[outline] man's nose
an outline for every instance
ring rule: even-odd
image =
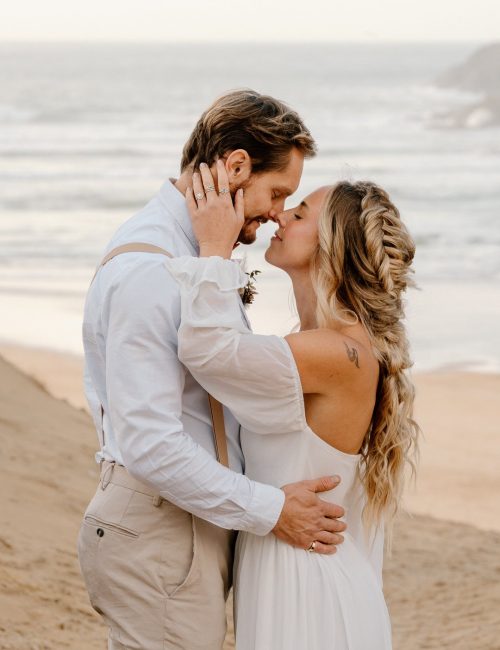
[[[272,211],[279,213],[283,212],[285,206],[286,198],[279,198],[273,201],[273,206]]]
[[[279,207],[274,207],[269,211],[268,215],[269,219],[273,220],[274,222],[279,223],[279,219],[284,215],[285,215],[284,205],[285,201],[283,199],[280,203]]]

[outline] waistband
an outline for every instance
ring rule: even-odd
[[[156,491],[145,484],[139,481],[130,475],[124,466],[104,460],[101,462],[100,481],[101,487],[104,491],[109,483],[130,489],[135,491],[153,497],[154,505],[159,505],[164,500]]]

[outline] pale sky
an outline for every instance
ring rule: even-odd
[[[163,42],[292,41],[364,41],[387,42],[412,41],[471,41],[481,43],[500,40],[500,0],[274,0],[184,0],[180,3],[163,0],[7,0],[0,11],[0,41],[159,41]]]

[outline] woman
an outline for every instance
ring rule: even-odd
[[[248,280],[236,262],[228,260],[243,220],[243,196],[239,190],[232,205],[224,164],[217,164],[219,194],[213,192],[211,176],[195,174],[187,199],[200,247],[200,258],[180,258],[166,261],[181,287],[181,324],[179,332],[179,357],[199,382],[232,410],[242,426],[241,437],[247,476],[278,486],[324,474],[339,474],[343,479],[331,498],[345,509],[347,528],[344,542],[332,556],[314,554],[316,542],[306,551],[284,544],[272,535],[261,537],[248,534],[239,535],[235,566],[235,605],[237,650],[385,650],[391,647],[390,623],[382,591],[383,530],[396,514],[406,460],[412,464],[419,430],[412,418],[414,388],[404,373],[410,364],[401,296],[407,286],[415,247],[396,209],[384,191],[372,183],[342,183],[313,192],[297,208],[285,211],[277,219],[279,226],[265,255],[268,262],[286,271],[292,281],[300,319],[300,331],[285,337],[253,335],[241,321],[239,290]]]

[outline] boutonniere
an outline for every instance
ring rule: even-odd
[[[246,285],[239,290],[242,301],[245,306],[252,304],[255,296],[258,293],[256,289],[255,284],[256,276],[262,272],[258,270],[255,270],[250,272],[245,272],[249,279]]]

